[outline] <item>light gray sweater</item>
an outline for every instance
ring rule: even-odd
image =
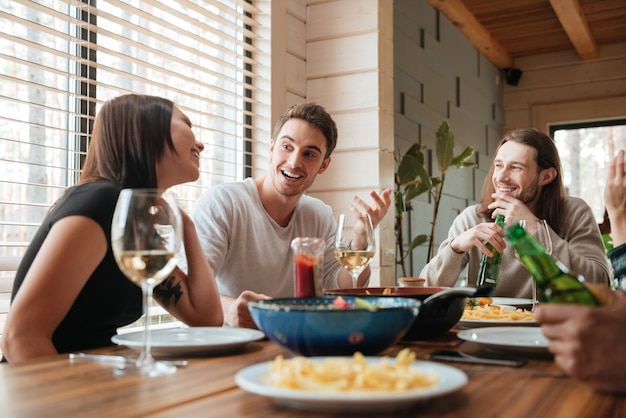
[[[327,248],[324,257],[324,288],[337,288],[337,276],[342,267],[334,257],[334,239],[336,227],[331,208],[320,200],[305,195],[301,197],[288,225],[283,227],[276,223],[267,213],[263,207],[254,180],[250,178],[243,181],[223,183],[213,187],[203,194],[194,205],[191,216],[194,222],[204,253],[215,273],[220,294],[236,298],[246,289],[273,297],[294,297],[293,260],[290,244],[292,239],[298,237],[318,237],[326,240]]]
[[[610,264],[606,255],[599,229],[590,207],[581,199],[574,197],[567,197],[564,207],[564,216],[567,220],[559,236],[550,227],[550,234],[553,247],[552,256],[561,262],[573,272],[584,276],[587,281],[594,283],[609,283],[612,274]],[[436,255],[421,271],[420,276],[426,278],[428,286],[454,286],[462,272],[468,264],[468,286],[475,286],[482,253],[475,247],[465,253],[458,254],[450,247],[450,242],[458,235],[483,221],[476,213],[476,205],[471,205],[457,216],[449,230],[448,238],[442,242]],[[494,296],[531,298],[531,276],[524,266],[515,258],[512,246],[508,245],[503,254],[500,272]]]

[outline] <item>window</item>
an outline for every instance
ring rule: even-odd
[[[619,149],[626,149],[626,120],[595,121],[593,122],[551,126],[550,133],[554,139],[558,149],[563,168],[563,181],[568,194],[584,199],[592,208],[598,224],[602,224],[604,220],[604,189],[610,161]]]
[[[180,204],[187,211],[199,195],[213,184],[248,177],[253,168],[265,166],[266,146],[255,146],[252,118],[263,118],[254,113],[254,75],[259,66],[254,60],[255,16],[259,12],[246,0],[17,0],[0,0],[0,162],[0,256],[5,270],[20,258],[49,207],[66,188],[78,180],[82,163],[89,146],[90,134],[94,118],[103,102],[116,96],[132,92],[162,96],[173,100],[192,120],[196,137],[206,144],[201,163],[201,178],[196,182],[175,187]],[[9,292],[15,271],[0,271],[0,293]]]

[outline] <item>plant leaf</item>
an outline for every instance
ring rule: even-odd
[[[428,242],[428,253],[427,262],[429,261],[432,253],[434,231],[446,173],[449,167],[472,167],[476,165],[471,159],[474,152],[473,147],[467,147],[454,157],[454,136],[447,122],[443,121],[436,132],[435,150],[440,177],[430,176],[425,165],[425,152],[427,147],[417,143],[412,145],[402,158],[398,150],[394,154],[394,160],[397,165],[395,176],[396,236],[403,237],[397,231],[402,225],[402,218],[406,212],[412,210],[411,200],[423,193],[428,192],[432,193],[434,200],[434,210],[430,235],[422,234],[414,237],[405,252],[403,239],[397,239],[398,253],[398,263],[402,268],[402,272],[406,275],[405,260],[416,247]]]
[[[472,161],[467,161],[472,157],[474,153],[474,147],[466,147],[463,151],[453,158],[451,165],[455,167],[459,167],[461,166],[466,167],[473,166],[476,164]]]
[[[396,173],[396,182],[400,185],[404,185],[413,181],[418,177],[421,177],[424,165],[424,155],[423,150],[425,147],[418,143],[412,145],[402,158]]]
[[[452,163],[454,150],[454,134],[450,131],[448,123],[444,120],[439,127],[436,134],[436,151],[439,170],[442,174],[445,173]]]
[[[395,194],[395,199],[396,217],[401,216],[406,210],[405,201],[403,197],[403,195],[401,191],[396,191]]]
[[[410,184],[406,186],[404,197],[405,202],[408,202],[418,196],[430,190],[432,188],[420,181],[415,182]]]
[[[428,236],[424,234],[417,235],[419,236],[414,237],[409,246],[406,253],[409,254],[413,251],[412,250],[416,248],[427,241],[428,241]]]

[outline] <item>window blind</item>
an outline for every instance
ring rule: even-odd
[[[258,10],[248,1],[228,0],[14,0],[0,2],[0,228],[0,256],[6,271],[0,272],[0,292],[10,292],[14,272],[5,266],[17,263],[49,207],[65,189],[77,181],[89,144],[92,125],[100,106],[109,99],[127,93],[151,94],[172,99],[191,120],[196,137],[206,145],[201,157],[201,173],[199,181],[175,187],[181,208],[188,210],[199,195],[212,185],[249,176],[256,165],[265,166],[265,151],[259,156],[253,154],[255,130],[251,120],[265,116],[255,114],[255,83],[260,65],[254,60]]]

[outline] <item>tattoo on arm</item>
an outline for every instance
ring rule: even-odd
[[[174,306],[182,296],[183,293],[180,282],[174,283],[175,278],[174,274],[162,282],[159,286],[154,289],[153,296],[161,305],[167,308],[170,306],[170,301],[173,299]]]

